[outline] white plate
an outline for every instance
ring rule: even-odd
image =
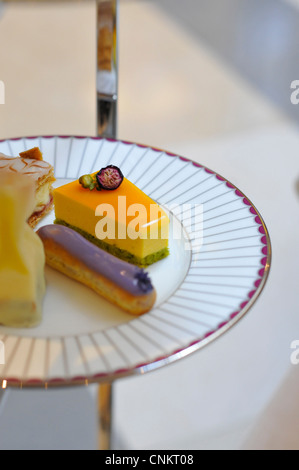
[[[38,386],[70,385],[106,381],[120,377],[155,369],[197,350],[216,338],[237,322],[250,308],[260,293],[268,276],[271,254],[270,239],[265,225],[257,210],[241,191],[216,173],[196,163],[164,151],[132,143],[91,137],[48,136],[5,140],[0,142],[0,152],[14,156],[31,147],[39,146],[48,162],[54,165],[57,186],[76,179],[82,174],[90,173],[110,164],[119,166],[127,178],[170,211],[170,256],[149,267],[148,271],[157,290],[157,302],[150,312],[137,318],[123,312],[98,296],[88,288],[47,267],[46,271],[47,291],[45,299],[42,324],[32,329],[14,329],[0,326],[0,344],[5,354],[4,364],[0,365],[0,379],[5,385]],[[50,213],[40,225],[52,223],[54,215]]]

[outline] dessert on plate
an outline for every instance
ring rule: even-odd
[[[35,187],[34,180],[18,171],[0,171],[0,324],[12,327],[33,327],[40,323],[42,316],[42,304],[45,291],[45,280],[44,276],[45,256],[42,242],[38,236],[28,224],[27,221],[35,206]]]
[[[37,233],[43,242],[47,264],[60,272],[92,289],[106,299],[131,314],[138,315],[145,313],[151,309],[156,299],[156,292],[147,273],[142,269],[118,258],[99,248],[75,231],[65,226],[59,225],[47,225],[40,228]]]
[[[77,180],[62,186],[54,190],[55,223],[66,226],[73,229],[101,248],[126,261],[139,266],[147,266],[166,257],[169,253],[168,248],[169,219],[165,211],[154,201],[130,181],[124,177],[120,169],[112,164],[91,175],[84,175]]]
[[[35,203],[31,213],[29,214],[28,221],[29,224],[33,229],[41,219],[52,210],[53,206],[52,184],[55,180],[54,175],[54,170],[52,166],[44,160],[41,152],[38,147],[36,147],[20,153],[18,157],[11,157],[0,153],[0,174],[5,171],[6,172],[15,173],[28,176],[34,183],[35,191]]]

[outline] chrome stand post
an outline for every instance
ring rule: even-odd
[[[119,0],[97,0],[96,24],[97,42],[97,75],[96,79],[97,87],[97,132],[98,136],[106,137],[115,139],[117,136],[117,108],[118,86],[118,18]],[[112,383],[99,384],[98,397],[99,429],[99,446],[100,450],[110,450],[112,447]]]
[[[113,442],[112,441],[113,434],[112,433],[112,401],[113,397],[112,388],[112,383],[99,384],[98,397],[99,425],[99,450],[111,450]]]
[[[119,4],[118,0],[97,0],[97,93],[97,132],[99,136],[114,138],[117,136],[117,106],[118,84],[118,12]]]

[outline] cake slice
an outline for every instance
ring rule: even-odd
[[[154,201],[127,179],[123,177],[119,180],[110,178],[115,187],[109,185],[109,179],[104,176],[103,170],[107,171],[116,168],[111,165],[96,174],[84,176],[85,180],[90,179],[90,187],[82,183],[82,176],[80,179],[62,186],[54,190],[55,223],[65,225],[75,230],[99,247],[124,260],[139,266],[147,266],[169,255],[168,248],[169,219],[165,211]]]
[[[55,180],[54,175],[54,170],[52,166],[44,160],[41,152],[37,146],[24,152],[20,153],[18,157],[11,157],[0,153],[0,174],[5,171],[26,175],[34,182],[35,192],[35,202],[33,210],[28,219],[29,224],[33,229],[41,219],[53,209],[53,202],[52,185]]]
[[[32,179],[17,172],[1,171],[0,176],[0,324],[11,327],[27,328],[38,325],[42,318],[42,304],[46,288],[44,275],[45,257],[43,245],[39,237],[28,224],[27,220],[33,209],[34,205],[35,186]]]

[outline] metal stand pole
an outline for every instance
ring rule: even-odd
[[[112,441],[112,383],[107,383],[105,384],[100,384],[98,392],[98,400],[99,422],[99,450],[111,450],[113,442]]]
[[[118,86],[118,16],[119,0],[97,0],[97,15],[96,19],[97,37],[97,132],[99,136],[116,139],[117,135],[117,108]],[[112,450],[112,383],[99,384],[98,397],[99,429],[99,450]]]
[[[97,94],[97,132],[99,136],[112,138],[116,138],[117,132],[117,103],[118,81],[118,7],[119,9],[118,0],[97,0]]]

